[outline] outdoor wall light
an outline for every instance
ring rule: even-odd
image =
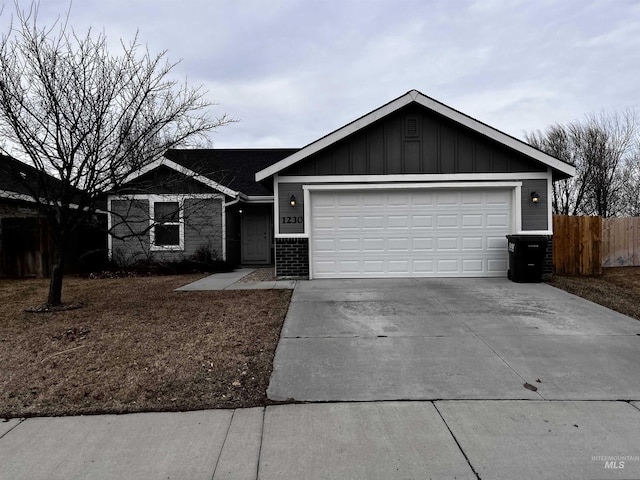
[[[532,192],[531,193],[531,202],[535,204],[536,204],[539,202],[540,196],[534,191]]]
[[[296,203],[296,199],[295,195],[292,194],[290,197],[290,205],[293,207],[295,207]]]

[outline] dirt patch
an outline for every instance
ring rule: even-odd
[[[24,311],[46,298],[47,280],[0,280],[0,387],[0,417],[11,417],[152,411],[179,411],[210,408],[241,408],[268,404],[266,393],[276,346],[292,292],[288,290],[214,291],[208,292],[173,292],[175,288],[196,280],[203,275],[100,279],[68,278],[62,295],[67,303],[83,306],[77,309],[38,313]]]
[[[640,267],[620,267],[618,268],[605,268],[602,276],[576,276],[554,275],[550,284],[554,286],[634,318],[640,320],[640,273]]]
[[[275,269],[272,267],[269,268],[259,268],[255,270],[255,271],[239,280],[240,283],[247,283],[267,281],[276,281],[275,273]]]

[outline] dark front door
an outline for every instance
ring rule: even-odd
[[[242,263],[249,264],[269,264],[271,260],[270,257],[271,235],[270,228],[270,214],[269,209],[252,209],[246,208],[242,215],[242,234]]]

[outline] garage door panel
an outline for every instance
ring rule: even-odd
[[[459,204],[460,192],[445,191],[441,191],[436,194],[436,205],[441,206],[455,206]]]
[[[314,226],[316,231],[327,230],[331,230],[331,231],[335,230],[336,218],[332,216],[318,216],[314,218]]]
[[[364,274],[385,274],[384,267],[384,262],[379,260],[363,260]]]
[[[458,237],[443,237],[441,238],[437,238],[437,250],[440,251],[454,250],[457,251],[458,249]]]
[[[462,268],[463,272],[468,273],[482,273],[484,268],[483,261],[482,259],[466,259],[462,261]]]
[[[485,195],[483,195],[483,192],[469,191],[462,193],[461,198],[461,205],[484,205],[485,201]]]
[[[412,215],[412,227],[415,229],[429,229],[433,228],[433,215]]]
[[[508,227],[508,214],[487,214],[486,219],[487,217],[487,227],[489,228],[493,227],[504,228]]]
[[[437,228],[457,228],[458,224],[458,216],[454,214],[449,214],[447,215],[437,215],[436,220],[436,224]]]
[[[437,259],[436,262],[438,272],[447,273],[455,273],[459,271],[458,260],[454,259]]]
[[[330,239],[324,238],[316,238],[313,243],[314,245],[314,250],[320,253],[326,252],[331,253],[336,252],[336,240],[329,238]]]
[[[411,194],[407,193],[399,193],[398,192],[394,195],[387,196],[387,205],[390,207],[408,207],[410,203],[409,199]]]
[[[487,246],[487,250],[495,250],[504,251],[507,247],[507,240],[505,236],[496,237],[490,236],[486,236]]]
[[[413,237],[412,240],[412,252],[427,251],[433,251],[433,238],[429,237]]]
[[[499,190],[480,189],[472,191],[420,191],[402,192],[390,190],[351,192],[311,192],[311,250],[312,273],[315,278],[356,277],[457,276],[497,276],[506,274],[508,259],[506,236],[510,231],[510,205],[511,191],[507,189]]]
[[[385,243],[384,238],[363,238],[363,252],[374,252],[376,253],[385,251]]]
[[[464,237],[462,240],[462,248],[465,250],[483,250],[483,237]]]
[[[481,214],[461,214],[461,226],[464,228],[475,228],[483,226],[483,222],[484,216]]]
[[[418,207],[433,206],[434,202],[434,196],[432,192],[427,192],[421,191],[423,192],[416,192],[412,194],[412,205]]]
[[[401,237],[399,238],[389,238],[387,241],[387,250],[394,252],[410,252],[409,244],[410,240],[408,237]]]
[[[361,240],[358,238],[340,238],[338,242],[337,248],[344,252],[360,252],[362,249],[361,244]]]
[[[492,205],[509,206],[511,199],[511,192],[508,190],[496,190],[494,191],[487,191],[485,195],[486,195],[486,201],[487,205]]]
[[[383,230],[385,224],[384,217],[379,215],[377,216],[371,216],[367,215],[362,217],[362,228],[365,230],[372,229]]]

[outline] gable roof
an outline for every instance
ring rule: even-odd
[[[230,197],[236,197],[240,194],[247,196],[271,196],[272,192],[263,185],[255,180],[255,173],[271,165],[296,152],[299,149],[272,148],[274,149],[171,149],[164,153],[164,157],[151,163],[126,179],[125,185],[154,170],[163,166],[167,167]]]
[[[255,178],[259,182],[330,146],[381,119],[412,103],[416,103],[474,131],[532,158],[551,168],[567,177],[575,176],[575,167],[541,151],[516,138],[511,136],[435,100],[416,90],[412,90],[407,93],[306,146],[289,156],[257,172]]]
[[[32,166],[18,160],[10,156],[0,154],[0,197],[15,200],[19,200],[33,202],[42,198],[45,190],[52,194],[62,190],[62,182],[58,179],[50,175],[44,175]],[[47,184],[40,184],[44,182]]]
[[[225,186],[232,190],[248,196],[263,196],[272,194],[265,186],[255,180],[256,173],[293,154],[300,149],[272,148],[274,149],[173,149],[166,152],[165,157],[170,160],[175,162],[192,171],[198,172],[204,176]]]

